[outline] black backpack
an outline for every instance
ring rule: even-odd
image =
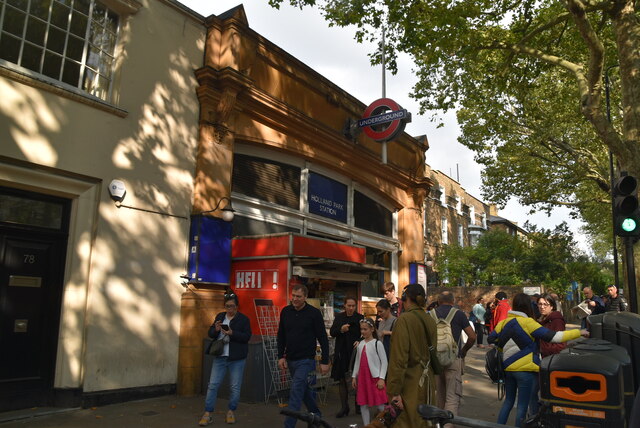
[[[503,364],[502,352],[497,349],[499,348],[495,347],[487,352],[485,356],[485,367],[487,374],[492,381],[492,382],[496,383],[500,381],[504,381],[505,377],[506,377],[504,369]]]

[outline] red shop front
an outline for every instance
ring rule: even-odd
[[[341,311],[346,296],[354,296],[360,303],[361,297],[361,284],[366,281],[376,280],[385,269],[375,265],[366,264],[366,252],[364,247],[290,233],[254,237],[234,238],[232,242],[231,287],[239,300],[241,311],[250,318],[254,334],[261,334],[256,316],[255,301],[271,301],[273,305],[281,308],[289,304],[291,286],[297,283],[304,283],[309,289],[308,303],[325,309],[324,314]]]

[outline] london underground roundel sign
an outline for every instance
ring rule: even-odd
[[[381,98],[370,104],[365,111],[362,118],[358,122],[358,126],[363,129],[364,133],[371,138],[381,142],[391,140],[404,130],[406,123],[411,122],[411,115],[407,110],[403,109],[394,101],[388,98]]]

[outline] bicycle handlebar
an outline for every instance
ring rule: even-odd
[[[315,426],[329,428],[335,428],[317,415],[312,413],[308,413],[286,409],[281,409],[280,413],[284,415],[292,417]]]
[[[512,427],[505,425],[473,419],[455,416],[450,411],[444,410],[432,405],[422,404],[418,408],[418,412],[423,419],[433,422],[439,422],[443,425],[447,423],[475,428],[512,428]]]

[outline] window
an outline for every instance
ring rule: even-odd
[[[456,206],[456,212],[461,215],[462,213],[462,201],[460,196],[455,196]]]
[[[487,213],[483,213],[482,216],[482,226],[485,230],[487,228],[487,224],[486,219],[487,221],[486,214]]]
[[[446,195],[445,188],[442,186],[439,187],[440,197],[440,202],[442,206],[446,206]]]
[[[441,222],[441,230],[442,240],[442,244],[448,244],[448,228],[447,219],[446,217],[442,217]]]
[[[119,26],[119,16],[95,0],[0,0],[0,59],[72,86],[104,100],[109,100],[113,74],[115,49]]]
[[[353,204],[354,222],[356,227],[387,236],[392,236],[392,220],[393,214],[381,204],[366,196],[360,192],[354,190],[354,200]]]
[[[469,216],[470,218],[469,223],[470,225],[474,225],[476,224],[475,213],[475,208],[474,206],[470,206],[469,209]]]
[[[464,237],[463,232],[464,234],[464,229],[462,224],[458,224],[458,245],[461,247],[465,246],[464,245]]]
[[[301,168],[274,161],[241,154],[235,154],[233,164],[232,191],[238,193],[265,201],[297,210],[300,208],[300,192]]]

